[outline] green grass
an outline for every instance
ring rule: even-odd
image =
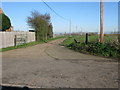
[[[74,40],[75,39],[79,42],[84,42],[85,40],[85,36],[84,35],[82,36],[75,35],[70,37],[69,37],[65,40],[64,40],[62,44],[66,46],[72,43]],[[98,36],[89,36],[89,41],[93,41],[98,39]]]
[[[102,45],[99,41],[99,36],[95,35],[97,36],[89,36],[88,40],[88,44],[85,44],[85,36],[74,35],[74,36],[69,37],[60,44],[63,45],[67,47],[76,51],[82,52],[84,53],[88,53],[100,56],[111,57],[116,58],[120,57],[120,46],[118,40],[118,36],[116,35],[105,35],[104,38],[104,42]],[[78,43],[76,43],[75,44],[74,39],[76,39]]]
[[[52,38],[48,40],[37,42],[38,41],[27,43],[22,45],[14,46],[9,47],[0,49],[0,52],[2,52],[15,49],[21,48],[25,48],[31,46],[38,45],[36,44],[46,43],[50,41],[62,38],[66,37],[64,36],[57,36],[59,37]]]
[[[42,42],[29,42],[31,43],[22,44],[24,45],[13,46],[5,48],[0,49],[0,53],[2,50],[2,52],[15,49],[21,48],[25,48],[29,46],[38,45],[36,44],[44,43]]]
[[[62,42],[64,43],[61,43],[66,46],[72,43],[74,40],[75,39],[79,42],[83,43],[84,41],[85,43],[85,35],[79,36],[81,35],[74,35],[70,37],[66,37],[68,38]],[[105,35],[104,38],[104,42],[107,43],[111,43],[119,41],[118,40],[118,36],[116,35]],[[99,41],[99,36],[97,35],[93,36],[88,36],[88,42],[92,42]]]
[[[54,40],[62,38],[65,38],[67,36],[57,36],[59,37],[52,38],[44,41],[44,42],[48,42]]]

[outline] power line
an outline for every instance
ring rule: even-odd
[[[67,21],[69,21],[69,31],[71,37],[71,20],[67,19],[59,14],[54,10],[45,2],[43,1],[45,0],[41,0],[48,8],[58,16],[63,19]]]
[[[48,8],[58,16],[63,19],[69,21],[71,21],[67,19],[59,14],[54,10],[45,2],[43,1],[45,0],[41,0]]]

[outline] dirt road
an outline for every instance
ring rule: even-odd
[[[59,45],[59,43],[63,41],[63,39],[59,39],[59,40],[52,41],[48,43],[42,44],[37,45],[25,48],[19,49],[3,52],[3,56],[2,67],[3,72],[2,73],[2,84],[4,85],[23,86],[33,87],[52,88],[56,87],[77,88],[117,88],[118,86],[118,63],[113,60],[95,56],[83,54],[70,50],[64,47]]]

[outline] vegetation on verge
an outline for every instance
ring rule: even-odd
[[[0,52],[3,51],[1,52],[6,51],[16,49],[21,48],[25,48],[29,46],[31,46],[42,43],[43,42],[29,42],[31,43],[26,43],[21,45],[13,46],[5,48],[0,49]]]
[[[37,45],[38,44],[45,43],[46,41],[46,43],[50,41],[62,38],[64,38],[64,36],[61,36],[57,37],[46,40],[38,42],[37,41],[23,44],[22,45],[14,46],[9,47],[0,49],[0,52],[11,50],[21,48],[25,48],[31,46]]]
[[[115,35],[105,35],[104,38],[104,43],[100,43],[99,40],[99,36],[95,35],[91,36],[89,36],[89,41],[86,45],[85,40],[85,35],[80,36],[76,35],[75,36],[69,37],[65,40],[63,41],[62,45],[66,46],[67,47],[76,51],[82,52],[85,53],[90,53],[96,55],[108,57],[119,58],[120,56],[120,45],[117,39],[117,36]],[[77,42],[74,41],[76,40]]]

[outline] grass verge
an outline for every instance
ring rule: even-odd
[[[24,44],[16,46],[13,46],[5,48],[0,49],[0,52],[2,52],[15,49],[21,48],[25,48],[31,46],[38,45],[36,44],[46,43],[50,41],[62,38],[64,38],[64,36],[60,36],[58,37],[53,38],[43,41],[37,42],[37,41]]]
[[[99,42],[99,37],[97,36],[89,36],[89,41],[87,45],[85,42],[85,36],[77,36],[79,35],[76,36],[68,37],[66,40],[65,39],[61,45],[63,45],[73,50],[84,53],[91,54],[99,56],[109,57],[114,58],[120,58],[120,45],[117,41],[117,37],[115,36],[105,36],[104,38],[105,42],[103,44]],[[74,39],[77,40],[77,44],[74,40]]]

